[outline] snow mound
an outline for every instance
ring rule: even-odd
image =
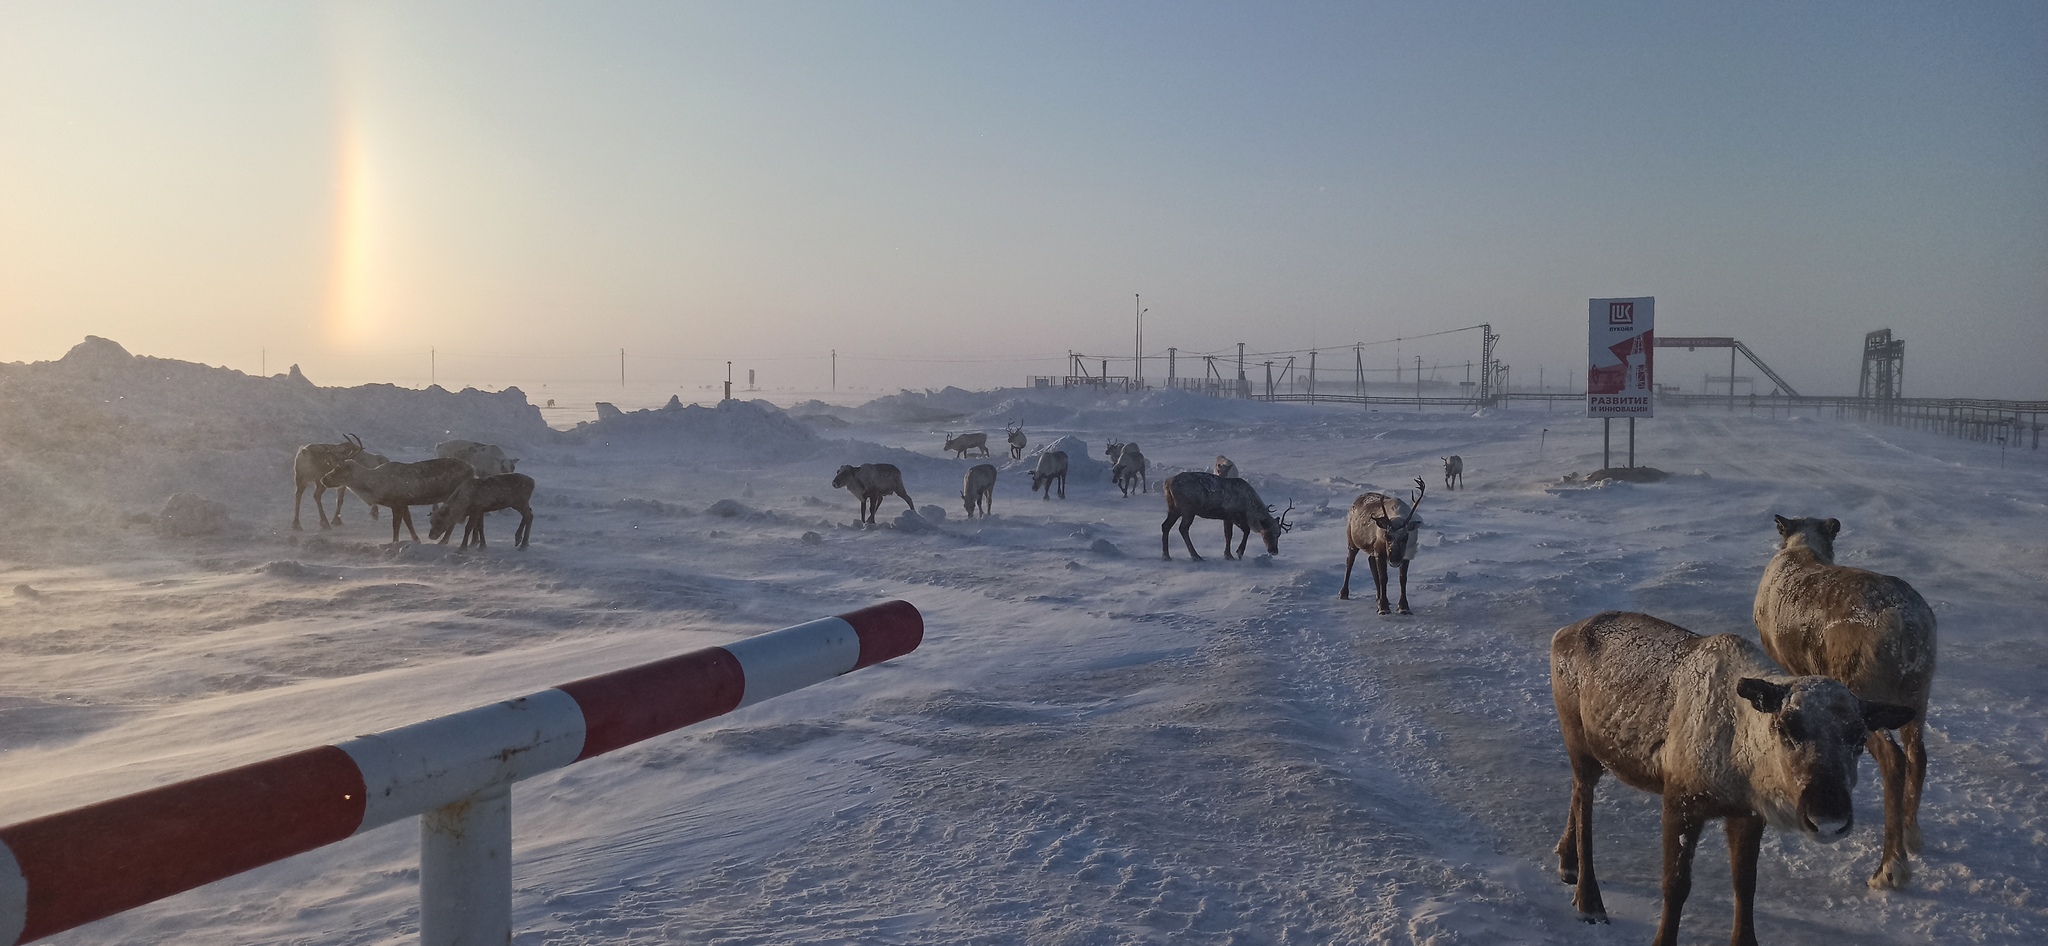
[[[771,461],[797,460],[816,453],[823,443],[816,433],[768,401],[728,400],[711,407],[683,405],[674,397],[662,408],[623,412],[605,402],[598,405],[599,420],[580,423],[566,435],[579,443],[678,446],[709,455]]]
[[[1035,469],[1038,455],[1048,452],[1060,451],[1066,453],[1068,458],[1068,480],[1070,484],[1082,481],[1109,480],[1110,462],[1097,451],[1092,453],[1087,442],[1076,436],[1062,436],[1032,452],[1028,453],[1020,460],[1011,462],[1006,468],[1028,470]]]
[[[223,530],[229,522],[228,508],[225,504],[190,493],[181,492],[171,495],[156,517],[155,528],[161,534],[173,536],[190,536],[214,534]]]

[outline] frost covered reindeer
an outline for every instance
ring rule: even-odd
[[[1445,489],[1455,489],[1462,488],[1462,481],[1464,466],[1461,455],[1452,455],[1447,457],[1439,457],[1444,466]]]
[[[983,432],[971,432],[957,435],[949,435],[943,446],[944,450],[955,453],[957,459],[963,458],[970,452],[979,451],[979,456],[988,457],[990,453],[987,444],[987,434]]]
[[[1106,447],[1105,454],[1112,462],[1112,481],[1121,491],[1124,496],[1128,497],[1129,487],[1134,484],[1141,485],[1141,492],[1149,492],[1148,462],[1135,442],[1127,443],[1110,442]]]
[[[329,487],[322,479],[344,461],[362,456],[366,458],[376,456],[365,453],[361,440],[352,434],[346,434],[344,442],[307,444],[299,447],[294,456],[293,471],[295,486],[293,530],[302,530],[300,511],[304,494],[308,486],[313,487],[316,511],[323,529],[330,527],[330,521],[324,510],[324,493]],[[342,501],[346,494],[344,489],[337,488],[336,509],[331,521],[331,525],[341,525]],[[373,519],[376,508],[371,505]]]
[[[1223,521],[1225,538],[1224,553],[1225,559],[1240,558],[1253,531],[1260,533],[1269,554],[1277,555],[1279,536],[1293,527],[1285,520],[1292,503],[1275,518],[1271,506],[1265,504],[1247,481],[1196,471],[1177,473],[1165,482],[1163,488],[1168,514],[1162,525],[1162,558],[1170,560],[1170,533],[1176,522],[1189,554],[1195,561],[1203,560],[1192,544],[1189,530],[1195,518],[1215,519]],[[1244,533],[1234,557],[1230,548],[1233,526]]]
[[[1576,887],[1574,905],[1584,922],[1607,921],[1593,860],[1593,793],[1603,771],[1640,790],[1662,796],[1662,907],[1655,944],[1676,946],[1682,909],[1690,891],[1693,856],[1707,820],[1724,818],[1735,891],[1731,944],[1755,944],[1754,900],[1760,840],[1766,825],[1828,843],[1842,838],[1854,824],[1850,790],[1867,733],[1904,725],[1916,715],[1910,706],[1861,700],[1839,681],[1823,676],[1785,676],[1755,646],[1733,634],[1705,637],[1643,613],[1606,612],[1558,630],[1550,646],[1553,696],[1573,780],[1567,827],[1557,847],[1559,879]]]
[[[1069,469],[1069,457],[1064,451],[1045,451],[1040,454],[1033,470],[1029,471],[1032,492],[1038,492],[1043,489],[1042,499],[1049,500],[1052,496],[1055,481],[1057,484],[1060,498],[1065,499],[1064,488]]]
[[[398,542],[401,523],[416,543],[419,539],[409,511],[412,505],[432,505],[445,502],[458,486],[475,476],[473,468],[465,461],[449,458],[439,458],[415,462],[389,462],[373,466],[356,457],[344,461],[321,480],[330,487],[344,486],[354,491],[367,502],[388,507],[392,513],[393,543]]]
[[[521,550],[527,547],[534,516],[530,504],[535,485],[534,479],[524,474],[504,473],[473,478],[460,483],[447,500],[435,506],[430,515],[430,540],[438,539],[441,544],[447,544],[458,519],[465,524],[461,549],[468,549],[473,538],[479,548],[485,547],[484,518],[487,513],[504,509],[514,509],[522,515],[514,534],[515,546]]]
[[[1223,478],[1236,478],[1240,476],[1237,466],[1227,456],[1217,455],[1212,469],[1213,475]]]
[[[996,484],[998,471],[994,465],[984,463],[970,468],[964,476],[962,497],[967,515],[970,519],[975,515],[978,508],[984,518],[990,514],[993,492]]]
[[[436,457],[459,459],[468,463],[475,469],[477,476],[488,476],[515,472],[518,458],[508,458],[498,445],[465,440],[454,440],[436,444]]]
[[[1866,744],[1881,770],[1886,832],[1880,866],[1867,884],[1874,889],[1897,889],[1910,881],[1909,853],[1920,850],[1918,811],[1926,769],[1923,726],[1936,659],[1936,618],[1928,605],[1910,584],[1899,578],[1835,564],[1832,542],[1840,530],[1839,520],[1775,517],[1781,547],[1766,568],[1755,597],[1753,617],[1765,650],[1789,671],[1837,677],[1861,698],[1902,704],[1915,710],[1912,721],[1898,728],[1904,747],[1889,732],[1871,731]]]
[[[857,466],[842,464],[832,481],[833,488],[846,488],[860,500],[860,521],[873,523],[881,501],[886,495],[894,494],[902,497],[914,512],[915,506],[904,487],[899,468],[892,464],[882,463],[870,463]]]
[[[1020,459],[1027,444],[1027,439],[1023,430],[1013,425],[1006,425],[1006,435],[1011,457],[1013,461]]]
[[[1409,566],[1419,547],[1419,529],[1423,522],[1415,515],[1426,489],[1426,484],[1419,476],[1415,481],[1417,490],[1412,504],[1377,492],[1369,492],[1356,497],[1348,514],[1346,532],[1348,549],[1345,575],[1339,599],[1350,599],[1349,584],[1357,555],[1362,551],[1367,554],[1369,567],[1376,589],[1379,614],[1390,612],[1387,588],[1390,567],[1399,564],[1399,614],[1411,614],[1406,592]]]

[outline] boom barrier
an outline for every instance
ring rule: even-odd
[[[908,602],[892,601],[745,639],[575,681],[533,694],[0,827],[0,944],[25,943],[408,818],[421,817],[421,942],[430,946],[503,946],[511,937],[511,784],[907,653],[923,641],[923,617]]]

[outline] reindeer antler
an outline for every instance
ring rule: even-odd
[[[1286,515],[1294,506],[1290,498],[1286,509],[1281,511],[1278,522],[1280,527],[1283,532],[1290,531],[1293,525],[1286,521]]]
[[[1408,518],[1413,521],[1420,503],[1426,493],[1426,483],[1422,478],[1418,477],[1415,481],[1418,489],[1414,500],[1411,504]]]

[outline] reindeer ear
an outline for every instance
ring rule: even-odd
[[[1867,728],[1872,731],[1885,730],[1894,730],[1913,722],[1917,714],[1913,708],[1903,705],[1870,701],[1865,701],[1862,706],[1862,715]]]
[[[1831,540],[1839,534],[1841,524],[1838,519],[1831,518],[1825,521],[1824,527],[1825,535]]]
[[[1774,714],[1781,710],[1785,696],[1789,693],[1789,687],[1759,678],[1742,678],[1736,689],[1737,694],[1745,699],[1759,712]]]
[[[1774,515],[1777,531],[1782,536],[1789,536],[1792,531],[1792,521],[1780,515]]]

